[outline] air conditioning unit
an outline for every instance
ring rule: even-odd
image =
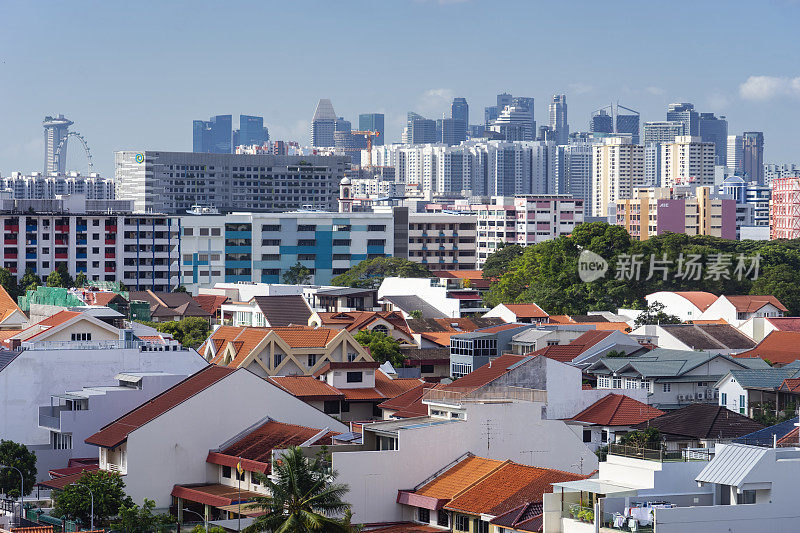
[[[677,395],[678,402],[679,401],[683,401],[684,399],[684,395]]]
[[[713,398],[713,393],[712,389],[706,389],[705,394],[705,399],[709,400]]]
[[[718,390],[714,390],[714,398],[717,399],[719,398],[719,392]]]
[[[703,394],[701,393],[696,393],[696,399],[701,400],[703,399]]]

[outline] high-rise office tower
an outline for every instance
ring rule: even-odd
[[[403,133],[403,142],[407,144],[421,144],[438,142],[437,135],[436,121],[424,117],[414,112],[408,112],[407,119],[407,123]]]
[[[467,102],[465,98],[461,97],[455,97],[451,105],[451,118],[453,119],[462,121],[465,125],[469,124],[469,107]]]
[[[605,217],[613,214],[618,200],[632,198],[633,188],[644,186],[644,146],[632,144],[629,138],[611,137],[603,140],[603,144],[595,144],[593,148],[592,171],[592,198],[591,207],[593,216]]]
[[[372,145],[375,146],[384,144],[384,136],[385,132],[384,125],[385,118],[383,113],[371,113],[367,114],[359,114],[359,125],[358,129],[362,131],[377,131],[380,135],[372,137]]]
[[[311,144],[315,147],[333,147],[335,143],[334,140],[334,132],[336,128],[336,123],[337,117],[331,102],[329,99],[319,99],[311,124]]]
[[[198,153],[232,153],[232,115],[219,115],[211,117],[208,121],[196,120],[193,121],[193,152]]]
[[[592,115],[590,125],[590,132],[597,133],[613,133],[614,129],[612,117],[604,109],[600,109]]]
[[[356,165],[361,165],[361,150],[367,149],[367,144],[366,137],[362,135],[353,135],[351,122],[342,117],[338,117],[335,122],[334,141],[334,147],[342,152],[351,158],[351,164]]]
[[[660,187],[687,186],[708,186],[713,187],[714,183],[715,149],[714,143],[702,141],[700,137],[684,136],[679,136],[672,142],[663,143],[661,147],[661,170]]]
[[[540,126],[539,125],[536,141],[550,141],[554,142],[558,144],[556,140],[556,133],[549,125],[544,125]]]
[[[66,118],[62,113],[55,117],[50,116],[46,116],[43,122],[44,132],[45,151],[44,156],[44,173],[47,174],[53,173],[64,174],[66,170],[67,139],[69,127],[74,123]]]
[[[466,125],[463,120],[452,118],[437,119],[437,141],[449,145],[457,145],[466,139]]]
[[[534,136],[537,130],[536,123],[534,115],[534,97],[513,97],[511,105],[524,109],[527,113],[530,130]]]
[[[764,184],[764,168],[763,153],[764,143],[763,132],[744,132],[742,137],[743,139],[743,171],[745,175],[750,181],[754,181],[760,185]]]
[[[342,117],[337,117],[335,123],[335,127],[334,132],[348,132],[352,131],[352,126],[351,122],[347,120]]]
[[[743,151],[744,147],[743,142],[743,137],[740,135],[729,135],[727,145],[727,161],[726,166],[733,175],[742,176],[744,171],[743,160],[744,156]]]
[[[694,136],[698,136],[699,120],[699,115],[697,111],[696,112],[692,103],[673,103],[669,104],[666,116],[666,121],[678,121],[684,123],[685,127],[685,135]]]
[[[565,94],[557,94],[552,96],[552,100],[549,106],[549,126],[555,133],[555,140],[558,145],[566,145],[569,141],[569,128],[567,118],[567,103]]]
[[[699,113],[698,134],[701,138],[703,142],[713,142],[715,146],[715,165],[725,165],[727,160],[727,148],[728,124],[725,116],[716,117],[714,113]]]
[[[533,141],[535,136],[535,131],[531,122],[531,113],[527,108],[514,105],[506,106],[494,122],[490,129],[494,132],[501,134],[508,141]]]
[[[507,93],[502,93],[497,95],[496,100],[496,106],[489,106],[485,108],[485,124],[488,128],[494,122],[506,106],[512,105],[513,96]]]
[[[678,121],[654,121],[645,123],[643,129],[643,144],[646,145],[653,143],[673,142],[677,136],[681,136],[685,134],[685,127],[683,123]]]
[[[263,145],[269,141],[269,135],[268,130],[263,124],[264,120],[263,117],[257,116],[240,115],[239,124],[239,128],[233,132],[233,144],[234,148],[240,146]]]
[[[638,112],[620,105],[617,105],[616,126],[615,133],[630,134],[634,145],[639,143],[639,127],[640,117]],[[619,113],[619,109],[622,109],[630,113]]]

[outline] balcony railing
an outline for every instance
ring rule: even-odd
[[[439,389],[425,389],[422,400],[426,402],[445,404],[458,406],[470,402],[503,401],[521,401],[546,403],[547,399],[547,392],[544,390],[510,386],[499,389],[482,389],[472,390],[466,389],[461,391],[456,388],[447,390]]]
[[[148,343],[137,341],[108,340],[102,341],[35,341],[23,342],[22,345],[26,350],[105,350],[138,348]]]
[[[713,449],[705,448],[691,448],[680,450],[670,450],[632,446],[613,443],[608,445],[608,454],[627,457],[660,462],[710,461],[714,455]]]

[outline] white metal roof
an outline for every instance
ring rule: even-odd
[[[728,444],[723,447],[718,445],[716,455],[695,479],[699,482],[738,486],[743,483],[744,479],[771,449],[761,447],[738,444]]]
[[[617,496],[628,495],[636,495],[641,487],[636,487],[615,482],[593,479],[585,479],[581,480],[553,483],[552,486],[561,488],[566,492],[585,492],[608,495],[613,494]]]

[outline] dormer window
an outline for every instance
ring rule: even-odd
[[[359,371],[348,371],[346,375],[346,379],[347,383],[359,383],[363,382],[363,372]]]

